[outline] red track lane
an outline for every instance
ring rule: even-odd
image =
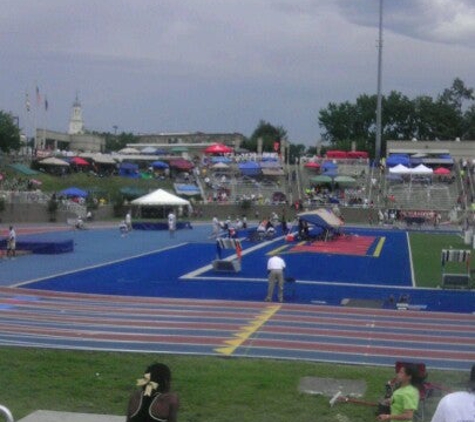
[[[388,356],[388,351],[394,356],[415,358],[422,359],[426,358],[431,359],[438,358],[436,359],[448,358],[446,359],[464,360],[470,362],[475,361],[475,350],[471,352],[466,352],[439,350],[428,350],[423,347],[410,349],[405,347],[403,348],[391,346],[391,348],[368,344],[367,346],[326,343],[321,342],[299,341],[265,340],[258,338],[245,341],[242,346],[246,347],[272,349],[301,350],[323,351],[329,353],[348,353],[360,355],[379,356]]]
[[[145,329],[149,328],[158,329],[157,324],[157,318],[152,321],[145,317],[142,319],[133,318],[135,320],[104,317],[98,318],[95,316],[87,317],[69,316],[41,315],[41,321],[65,325],[74,324],[79,325],[88,324],[91,326],[109,326],[114,327],[118,326],[128,328],[128,327]],[[212,330],[239,331],[243,324],[248,322],[248,319],[244,321],[237,321],[233,323],[223,322],[201,322],[179,321],[172,321],[169,319],[164,319],[166,326],[161,329],[181,329],[185,328],[190,330]],[[31,312],[24,314],[13,311],[1,311],[0,316],[7,316],[15,319],[17,323],[34,322],[38,320],[38,315]]]
[[[399,318],[383,319],[382,316],[376,317],[372,315],[368,315],[368,319],[364,320],[360,318],[356,319],[342,318],[324,317],[320,316],[310,317],[279,315],[273,320],[285,323],[292,322],[302,324],[317,325],[321,324],[330,325],[341,326],[342,322],[347,326],[373,328],[383,328],[387,330],[395,329],[418,330],[423,330],[427,331],[427,326],[430,325],[436,332],[444,328],[449,329],[454,332],[465,332],[475,334],[475,326],[471,326],[467,324],[453,324],[452,322],[443,324],[426,320],[419,322],[406,322],[401,318],[402,314],[399,314]]]
[[[363,330],[352,330],[334,329],[307,328],[294,327],[292,330],[292,336],[300,335],[324,337],[338,337],[381,341],[404,342],[412,342],[442,344],[453,344],[474,346],[474,337],[463,337],[455,335],[446,336],[418,334],[417,335],[403,334],[394,334],[388,331],[383,332]],[[288,335],[289,328],[286,326],[265,326],[260,331],[261,333],[280,334]]]
[[[153,344],[155,352],[220,354],[219,350],[231,347],[231,355],[281,357],[283,351],[288,351],[288,358],[335,361],[340,360],[349,363],[361,363],[361,357],[365,356],[365,363],[392,364],[396,358],[427,360],[433,363],[433,367],[452,368],[464,367],[475,360],[475,315],[442,314],[408,311],[335,307],[316,305],[273,304],[229,301],[125,297],[51,292],[17,288],[0,288],[0,344],[12,345],[41,344],[45,347],[83,348],[84,341],[100,344],[101,350],[121,350],[122,344],[127,344],[127,350],[133,350],[133,345]]]

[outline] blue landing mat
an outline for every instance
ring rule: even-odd
[[[16,245],[16,251],[26,251],[35,254],[40,254],[44,255],[53,254],[61,254],[73,252],[74,248],[74,239],[47,239],[42,235],[35,236],[24,236],[17,238]],[[0,249],[6,250],[7,246],[7,240],[0,240]]]

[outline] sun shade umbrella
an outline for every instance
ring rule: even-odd
[[[164,169],[169,168],[169,166],[166,162],[160,161],[154,161],[151,165],[153,168],[158,169]]]
[[[303,166],[306,168],[314,169],[318,169],[320,168],[320,164],[316,162],[310,161],[312,162],[308,162]]]
[[[448,175],[452,172],[448,169],[443,167],[439,167],[434,170],[434,174],[439,175]]]
[[[70,163],[74,164],[78,166],[88,166],[89,164],[89,162],[84,159],[80,157],[75,157],[70,160]]]
[[[177,159],[175,160],[170,160],[169,165],[172,169],[173,168],[184,171],[193,169],[195,165],[191,162],[187,160],[183,159]]]
[[[127,147],[117,151],[121,154],[140,154],[141,151],[135,148],[129,147]]]
[[[53,157],[49,157],[39,162],[40,164],[45,165],[66,166],[64,167],[69,166],[69,163],[63,160]]]
[[[142,148],[141,153],[144,154],[155,154],[157,150],[155,147],[149,146],[147,147]]]
[[[220,154],[229,153],[233,152],[233,149],[223,144],[221,144],[217,143],[209,146],[203,151],[207,154]]]
[[[59,194],[63,196],[74,197],[79,197],[84,198],[88,196],[88,193],[85,191],[76,187],[70,187],[59,192]]]

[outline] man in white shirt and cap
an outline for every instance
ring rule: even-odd
[[[267,265],[268,279],[268,291],[265,300],[267,303],[272,301],[275,284],[278,284],[278,298],[279,302],[283,302],[284,282],[284,271],[286,267],[285,261],[278,255],[274,255],[269,258]]]
[[[475,422],[475,365],[473,365],[471,369],[470,378],[466,391],[453,392],[445,396],[441,399],[433,416],[432,422]]]

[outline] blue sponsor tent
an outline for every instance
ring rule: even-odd
[[[85,191],[81,189],[74,187],[70,187],[59,192],[59,195],[63,196],[74,197],[79,197],[84,198],[88,196],[88,192]]]
[[[261,169],[258,163],[253,161],[250,161],[246,162],[240,163],[238,167],[240,171],[243,175],[250,176],[257,176],[261,174]]]

